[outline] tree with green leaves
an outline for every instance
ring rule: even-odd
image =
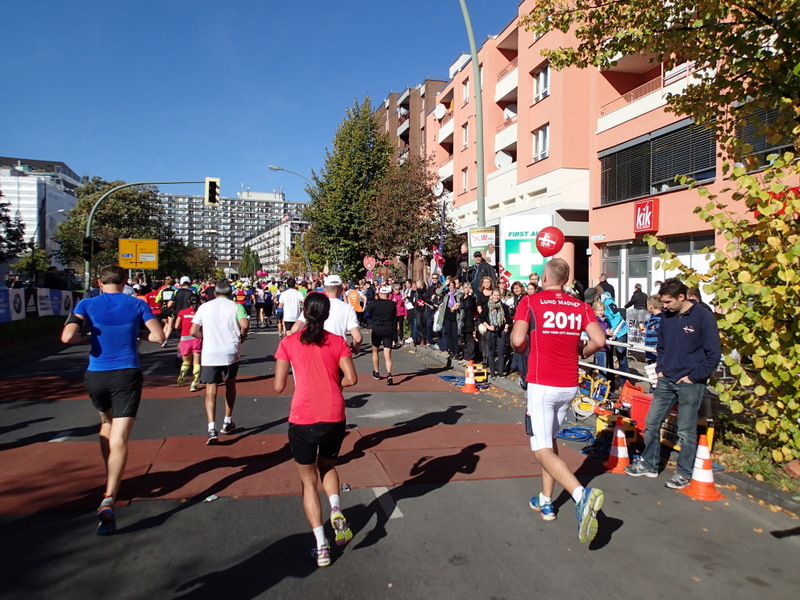
[[[333,142],[333,149],[326,152],[325,166],[318,175],[313,173],[314,186],[306,188],[312,200],[304,212],[304,216],[313,229],[313,247],[309,239],[308,248],[311,254],[323,256],[328,263],[341,265],[344,278],[355,278],[359,272],[361,263],[369,248],[369,218],[378,186],[389,166],[392,149],[387,136],[379,131],[370,98],[366,97],[363,103],[356,102],[346,110],[346,116],[337,129]]]
[[[644,0],[597,1],[593,0],[538,0],[521,25],[540,34],[551,30],[572,31],[578,39],[577,46],[548,49],[542,52],[556,69],[572,66],[607,69],[623,56],[636,55],[648,57],[654,67],[663,63],[665,71],[686,62],[691,65],[692,77],[683,93],[668,95],[666,111],[692,116],[698,124],[717,129],[722,144],[732,149],[740,138],[736,131],[748,121],[755,127],[765,127],[767,137],[776,143],[793,133],[795,140],[800,132],[800,62],[797,57],[800,46],[800,4],[795,0],[670,0],[663,2]],[[765,113],[770,115],[768,123],[764,118]]]
[[[573,32],[578,40],[577,47],[543,50],[555,69],[570,66],[607,68],[624,55],[643,55],[668,70],[687,61],[692,67],[692,80],[681,95],[668,95],[666,111],[692,116],[697,123],[715,129],[722,148],[737,163],[726,162],[722,169],[730,184],[716,195],[701,187],[696,213],[727,242],[724,249],[706,248],[711,257],[706,275],[688,268],[655,236],[646,236],[647,242],[661,251],[660,268],[680,271],[687,285],[698,285],[713,297],[721,313],[719,323],[725,363],[733,381],[716,381],[715,388],[734,414],[746,412],[753,418],[762,443],[771,450],[774,461],[781,462],[800,457],[800,403],[797,397],[797,382],[800,377],[800,347],[796,341],[800,332],[800,240],[797,223],[800,219],[800,164],[793,152],[767,156],[765,169],[759,154],[742,133],[756,131],[764,136],[767,147],[800,146],[800,4],[794,0],[670,0],[664,3],[635,0],[597,3],[590,0],[539,0],[522,25],[541,33],[554,29]]]
[[[430,253],[432,246],[438,246],[442,233],[448,238],[456,234],[452,219],[443,213],[443,199],[437,198],[432,190],[438,179],[433,169],[431,160],[410,156],[404,163],[390,167],[379,184],[368,217],[368,251],[380,257],[398,256],[406,265],[406,277],[410,279],[414,257]]]
[[[17,257],[28,248],[24,239],[25,225],[18,212],[13,218],[9,215],[11,206],[7,203],[0,202],[0,263],[10,260]],[[0,197],[2,197],[2,192],[0,192]]]
[[[175,237],[173,232],[170,228],[166,228],[159,242],[159,267],[151,273],[157,279],[163,279],[169,276],[179,278],[184,275],[200,279],[213,275],[215,271],[215,261],[208,250],[187,243],[183,240]]]
[[[92,226],[92,237],[102,240],[103,251],[93,257],[92,267],[96,272],[104,265],[118,262],[119,239],[161,239],[166,237],[167,232],[161,218],[162,208],[157,196],[158,189],[151,186],[140,186],[120,190],[104,200],[94,215]],[[108,182],[96,176],[83,186],[76,189],[75,194],[78,199],[76,205],[69,213],[67,219],[59,223],[56,237],[61,249],[54,254],[63,264],[82,265],[82,246],[89,214],[99,198],[109,190],[125,183],[121,181]]]
[[[29,248],[27,252],[21,256],[14,266],[17,271],[23,273],[30,275],[32,279],[35,279],[36,274],[44,272],[48,270],[50,266],[50,262],[46,250],[39,248]]]
[[[245,246],[242,253],[242,256],[239,268],[239,273],[240,277],[255,278],[258,270],[262,268],[257,254],[249,246]]]

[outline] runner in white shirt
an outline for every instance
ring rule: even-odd
[[[215,422],[216,399],[218,385],[225,381],[225,417],[220,433],[231,434],[237,428],[232,419],[232,413],[236,398],[236,378],[238,371],[241,343],[246,339],[250,326],[250,320],[245,308],[232,300],[232,288],[229,282],[222,280],[215,286],[215,299],[200,306],[192,319],[191,336],[203,339],[203,348],[201,354],[201,383],[206,384],[205,406],[208,420],[208,435],[207,444],[217,444],[218,434]]]
[[[329,275],[324,280],[324,290],[330,301],[330,313],[324,324],[324,330],[347,339],[345,334],[350,333],[353,339],[352,350],[354,356],[358,354],[363,338],[359,328],[357,316],[352,306],[340,299],[343,289],[343,283],[339,275]],[[304,316],[301,314],[289,333],[294,333],[301,330],[305,325]]]
[[[278,308],[283,310],[283,320],[287,331],[291,330],[295,322],[300,318],[302,311],[303,296],[296,288],[296,280],[290,277],[287,281],[287,289],[281,293],[279,306]]]

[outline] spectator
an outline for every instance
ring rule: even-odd
[[[647,310],[647,295],[642,290],[642,285],[638,283],[635,284],[635,289],[628,303],[623,306],[627,309],[631,307],[635,310]]]

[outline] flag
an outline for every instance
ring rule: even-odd
[[[433,257],[436,264],[436,271],[438,271],[443,265],[445,261],[440,249],[435,246],[432,247]]]
[[[497,267],[500,279],[505,280],[503,281],[509,282],[512,275],[512,273],[504,268],[502,264],[498,263]]]

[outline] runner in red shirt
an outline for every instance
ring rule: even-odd
[[[358,380],[349,346],[344,338],[326,331],[323,326],[330,313],[330,299],[324,294],[313,293],[307,296],[303,309],[306,324],[303,329],[282,339],[275,354],[276,360],[274,386],[276,393],[281,393],[286,385],[290,363],[292,367],[295,383],[289,418],[289,441],[302,483],[304,509],[316,539],[316,555],[318,567],[330,565],[330,546],[325,535],[317,486],[320,478],[331,505],[330,519],[335,533],[336,544],[342,546],[350,541],[353,535],[340,509],[339,478],[335,466],[345,433],[345,409],[342,388],[355,385]]]
[[[180,387],[184,385],[186,375],[193,365],[193,380],[189,392],[195,392],[199,390],[199,382],[201,370],[201,363],[202,339],[196,338],[191,335],[191,329],[193,318],[200,303],[199,298],[195,293],[188,298],[189,307],[180,311],[177,316],[175,327],[180,333],[179,349],[182,362],[177,382]]]
[[[531,447],[535,458],[542,468],[542,493],[530,499],[530,508],[539,512],[544,520],[555,520],[556,514],[552,502],[555,481],[572,495],[576,503],[579,542],[589,543],[597,533],[597,513],[603,504],[603,492],[595,488],[584,488],[558,454],[558,447],[554,439],[577,392],[578,378],[578,360],[581,349],[581,333],[585,331],[589,338],[582,352],[583,357],[589,356],[605,345],[605,336],[595,318],[590,306],[563,292],[561,287],[569,281],[570,267],[563,259],[553,258],[544,267],[541,292],[523,297],[518,305],[511,336],[512,347],[521,355],[531,342],[527,380],[528,407],[526,417],[530,422]]]

